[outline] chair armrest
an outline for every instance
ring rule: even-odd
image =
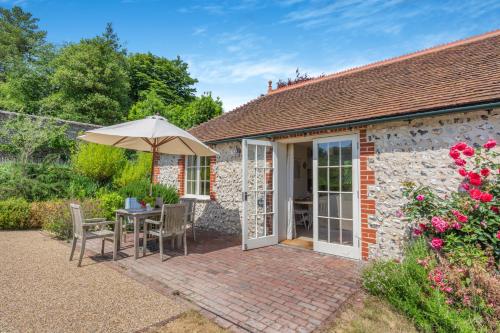
[[[88,219],[85,219],[85,223],[101,222],[106,221],[106,218],[92,218]]]
[[[156,225],[160,225],[160,221],[153,220],[149,219],[145,219],[144,222],[145,223],[153,224]]]
[[[100,226],[103,226],[116,223],[114,222],[116,221],[103,221],[99,222],[86,222],[81,225],[85,228],[90,227]]]

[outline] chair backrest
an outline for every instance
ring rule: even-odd
[[[82,236],[83,234],[83,229],[84,217],[83,212],[80,205],[78,204],[71,203],[70,205],[70,209],[73,226],[73,232],[74,236]]]
[[[183,204],[164,204],[162,207],[161,219],[163,231],[167,234],[179,234],[183,233],[186,228],[187,220],[187,205]]]
[[[192,223],[193,222],[195,217],[196,203],[196,199],[192,198],[184,198],[180,199],[180,201],[181,204],[185,204],[187,207],[187,221],[188,223]]]

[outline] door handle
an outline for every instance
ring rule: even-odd
[[[248,196],[247,192],[242,192],[242,201],[247,201]]]

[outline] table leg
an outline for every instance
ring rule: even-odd
[[[134,258],[137,259],[138,259],[139,255],[139,232],[140,230],[139,221],[136,215],[133,219],[134,225]]]
[[[113,260],[115,261],[117,256],[117,252],[119,248],[119,240],[120,236],[119,229],[119,224],[118,216],[117,216],[114,228],[114,240],[113,244],[114,248],[113,255]]]

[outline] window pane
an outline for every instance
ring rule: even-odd
[[[342,167],[342,191],[345,192],[351,192],[352,190],[352,168],[350,167]]]
[[[321,241],[328,241],[328,219],[326,218],[318,218],[318,240]]]
[[[196,156],[187,156],[186,165],[186,167],[194,167],[196,166],[196,162],[195,160]]]
[[[318,190],[321,191],[327,191],[328,189],[328,168],[318,168]]]
[[[340,142],[341,155],[342,165],[352,165],[352,141],[348,140],[350,141],[344,141]]]
[[[266,234],[267,236],[274,235],[273,224],[273,214],[266,214]]]
[[[347,245],[353,245],[353,221],[351,220],[342,220],[342,244]]]
[[[335,194],[331,193],[329,196],[330,201],[329,202],[329,211],[330,217],[334,217],[336,218],[340,217],[340,194]]]
[[[328,143],[321,143],[319,144],[318,145],[318,165],[321,166],[327,166],[328,164]]]
[[[329,165],[332,166],[339,166],[340,160],[340,155],[339,142],[331,142],[329,146]]]
[[[318,193],[318,216],[328,217],[328,194],[326,193]]]
[[[353,217],[353,195],[350,193],[346,194],[342,194],[341,196],[342,202],[342,217],[345,218],[352,219]]]
[[[266,146],[258,145],[257,148],[257,167],[261,168],[265,167],[266,155]]]
[[[336,219],[330,219],[330,243],[340,243],[340,220]]]
[[[339,191],[340,189],[339,169],[340,168],[329,168],[329,190],[332,191]]]

